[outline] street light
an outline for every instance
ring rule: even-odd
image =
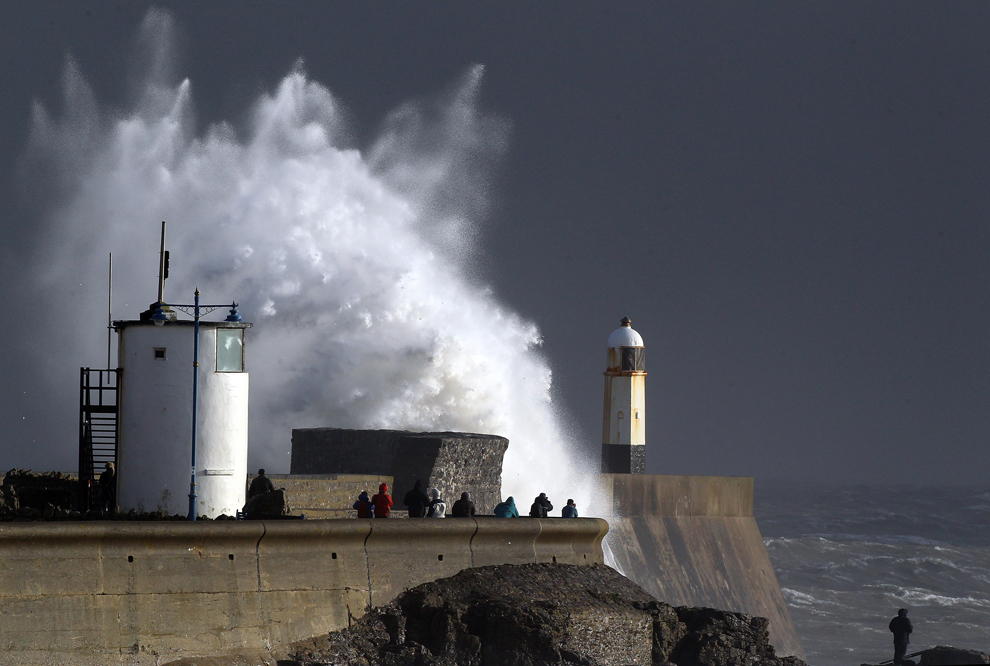
[[[164,325],[168,318],[164,308],[169,307],[179,309],[194,316],[193,396],[191,446],[191,471],[188,520],[193,521],[197,520],[196,464],[197,456],[198,410],[199,344],[199,324],[201,314],[208,314],[219,308],[231,307],[230,312],[224,321],[236,323],[243,321],[237,309],[237,303],[213,305],[200,305],[200,292],[197,287],[195,291],[193,304],[167,304],[160,301],[151,319],[157,327]]]

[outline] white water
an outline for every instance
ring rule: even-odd
[[[473,431],[509,437],[503,472],[503,495],[515,495],[521,508],[543,490],[562,505],[568,496],[589,507],[592,476],[573,464],[576,454],[551,400],[551,372],[540,352],[540,333],[471,279],[469,266],[478,256],[477,233],[487,201],[487,169],[506,147],[506,123],[479,110],[476,99],[483,71],[475,65],[431,113],[412,103],[393,112],[376,142],[363,151],[352,146],[340,105],[329,90],[297,68],[254,104],[244,125],[219,124],[195,133],[193,83],[170,75],[170,16],[153,10],[141,29],[150,64],[133,108],[113,111],[101,106],[71,62],[64,76],[65,109],[56,115],[37,105],[29,157],[54,162],[63,198],[50,211],[36,264],[38,293],[55,312],[73,311],[80,325],[42,341],[66,366],[103,365],[103,303],[107,253],[115,256],[115,318],[133,319],[156,298],[159,220],[167,220],[171,267],[165,300],[189,303],[197,286],[206,304],[238,300],[244,319],[254,322],[246,351],[251,380],[250,464],[287,472],[290,428],[317,426]]]

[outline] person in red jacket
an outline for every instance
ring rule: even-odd
[[[374,518],[388,518],[393,501],[391,497],[388,493],[388,488],[386,482],[379,485],[379,492],[373,496],[371,501],[374,506]]]

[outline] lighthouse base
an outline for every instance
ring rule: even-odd
[[[602,444],[602,472],[614,474],[645,474],[645,445]]]

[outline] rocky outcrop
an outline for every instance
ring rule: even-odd
[[[768,640],[767,619],[705,608],[672,607],[656,600],[620,574],[605,566],[578,567],[565,565],[531,564],[494,566],[464,570],[456,575],[408,590],[387,606],[376,608],[344,630],[295,644],[290,650],[291,664],[302,666],[330,665],[395,666],[600,666],[638,664],[690,666],[801,666],[805,663],[793,657],[778,658]]]
[[[67,517],[71,511],[77,516],[79,490],[78,479],[73,476],[58,472],[36,473],[30,470],[12,469],[6,473],[0,486],[0,520],[27,519],[27,520],[57,517]]]
[[[923,652],[920,657],[919,666],[941,666],[974,665],[990,664],[990,655],[974,650],[968,650],[942,646],[937,646]]]

